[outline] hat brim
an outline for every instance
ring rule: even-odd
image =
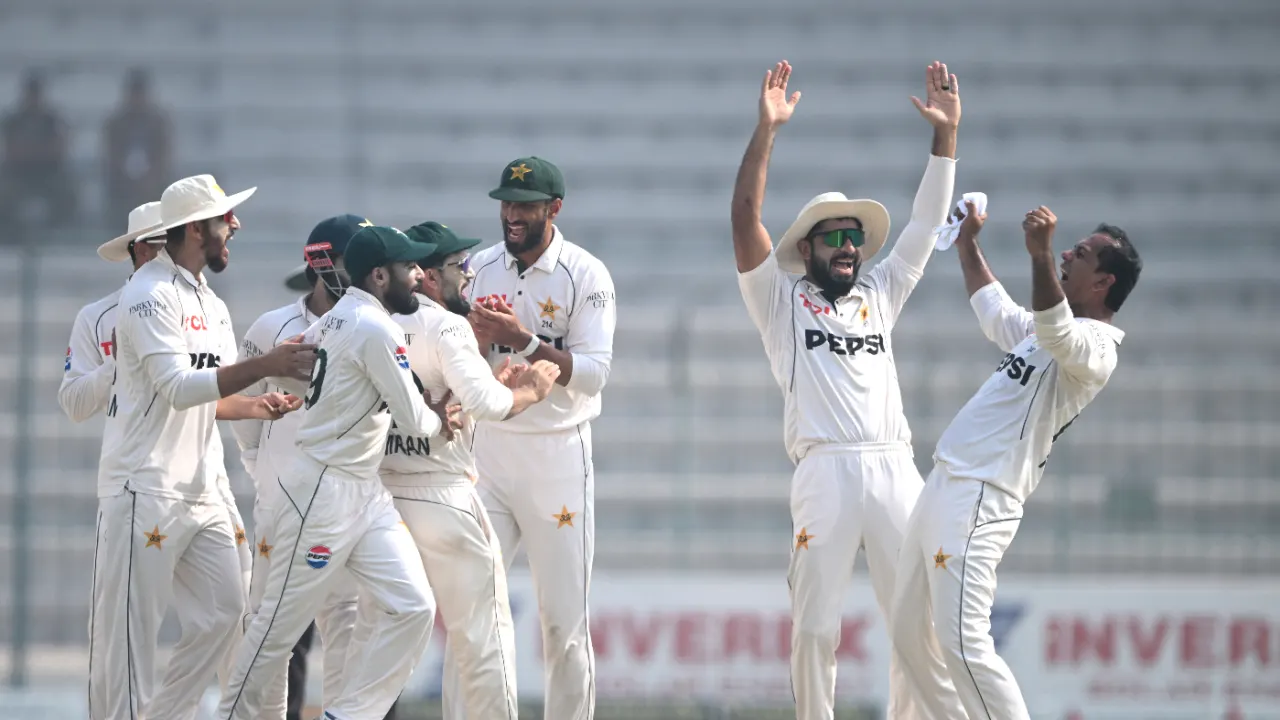
[[[286,288],[296,291],[307,291],[312,288],[306,277],[307,263],[303,264],[290,273],[285,279],[285,284]]]
[[[252,196],[257,190],[256,186],[235,194],[227,196],[213,205],[181,218],[162,222],[157,228],[164,231],[190,223],[221,216],[234,209]]]
[[[426,260],[436,253],[438,247],[435,243],[423,242],[414,240],[410,240],[410,245],[406,249],[387,258],[387,263],[396,262],[421,262]]]
[[[866,199],[819,202],[806,209],[787,230],[779,242],[776,250],[778,265],[784,271],[797,274],[805,274],[804,262],[798,248],[799,241],[808,235],[814,226],[823,221],[838,218],[857,218],[862,224],[866,240],[860,251],[862,262],[866,263],[880,251],[885,244],[890,227],[890,216],[886,208],[877,201]]]
[[[137,240],[148,240],[158,238],[164,238],[164,232],[158,225],[144,228],[119,236],[100,245],[97,249],[97,253],[101,258],[110,262],[120,262],[130,258],[128,250],[129,244]]]
[[[555,199],[554,195],[538,191],[521,188],[499,187],[489,192],[489,197],[502,201],[515,202],[532,202],[545,201]]]

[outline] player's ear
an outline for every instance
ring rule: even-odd
[[[559,213],[562,207],[562,198],[553,198],[548,205],[548,220],[553,220]]]
[[[813,248],[813,243],[811,238],[806,238],[801,240],[797,244],[797,249],[803,261],[809,261],[811,257]]]

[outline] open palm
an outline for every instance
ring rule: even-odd
[[[782,125],[788,121],[800,99],[801,94],[798,90],[788,98],[787,87],[792,68],[785,60],[776,64],[774,68],[768,71],[764,79],[760,101],[760,120],[774,127]]]
[[[936,128],[946,126],[954,127],[958,125],[961,114],[961,109],[956,75],[948,73],[947,65],[940,62],[935,62],[926,68],[926,101],[922,102],[919,98],[912,96],[911,100],[923,117]]]

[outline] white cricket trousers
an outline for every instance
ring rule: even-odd
[[[503,430],[500,423],[478,423],[473,444],[479,478],[476,486],[496,533],[507,571],[520,545],[526,550],[541,622],[545,675],[544,716],[547,720],[592,720],[595,707],[594,661],[588,618],[588,598],[594,550],[594,483],[590,427],[587,422],[565,431],[540,434],[522,434]],[[446,663],[444,680],[445,698],[458,697],[456,672]],[[445,717],[454,720],[464,718],[456,704],[445,704]]]
[[[1025,720],[1030,716],[1016,681],[1006,663],[996,653],[990,630],[990,614],[996,591],[996,568],[1016,533],[1023,514],[1022,504],[1009,494],[983,482],[950,476],[942,463],[932,470],[907,528],[894,596],[896,614],[891,625],[891,639],[903,661],[914,692],[928,719]]]
[[[373,603],[378,613],[358,620],[354,635],[368,638],[357,655],[349,656],[343,690],[326,709],[326,717],[338,720],[381,720],[397,698],[422,655],[429,638],[435,607],[418,552],[389,495],[377,478],[359,478],[303,457],[281,483],[287,501],[274,509],[271,523],[277,538],[261,605],[245,633],[234,671],[220,705],[218,717],[228,720],[257,720],[268,688],[284,670],[291,650],[336,586],[344,580],[343,567],[356,578],[359,593]]]
[[[252,565],[253,561],[252,544],[249,540],[243,520],[228,484],[223,487],[223,501],[226,505],[234,532],[239,565],[241,585],[246,611],[248,613],[251,584]],[[224,691],[234,665],[237,649],[242,638],[247,615],[242,615],[242,620],[235,625],[233,641],[229,643],[217,670],[220,691]]]
[[[446,667],[455,667],[456,686],[443,688],[451,695],[443,701],[469,720],[514,720],[517,716],[514,632],[503,555],[488,514],[469,477],[438,473],[415,474],[384,474],[383,479],[416,543],[446,631]]]
[[[356,620],[356,588],[354,580],[345,569],[341,573],[348,577],[336,581],[323,606],[317,611],[316,624],[323,643],[323,668],[322,699],[325,705],[335,700],[342,689],[346,660]],[[276,534],[271,526],[274,509],[257,501],[254,508],[255,534],[249,601],[250,615],[246,617],[246,626],[259,611],[265,592],[273,553],[276,549]],[[267,688],[259,716],[260,720],[285,720],[287,713],[288,681],[287,666],[291,652],[285,662],[285,668]]]
[[[245,609],[245,589],[232,518],[224,501],[192,502],[123,490],[119,495],[100,498],[90,619],[89,704],[91,720],[169,720],[194,718],[201,697],[236,641],[238,625]],[[172,650],[159,690],[154,692],[156,645],[161,624],[171,601],[181,624],[181,639]]]
[[[857,554],[865,548],[871,585],[887,625],[895,610],[891,602],[899,551],[910,513],[923,484],[906,443],[871,443],[855,445],[816,445],[799,461],[793,479],[790,499],[793,529],[788,580],[792,608],[791,675],[798,720],[831,720],[834,716],[836,680],[836,650],[840,642],[842,613]],[[896,719],[916,717],[897,654],[890,652],[890,698],[886,716]]]

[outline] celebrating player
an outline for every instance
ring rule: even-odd
[[[221,700],[219,718],[256,720],[266,687],[282,672],[289,652],[348,569],[356,578],[361,598],[373,604],[375,618],[359,617],[354,637],[366,638],[349,657],[342,692],[326,707],[325,716],[338,719],[382,718],[400,693],[423,652],[430,635],[434,605],[420,556],[388,493],[377,477],[391,421],[411,435],[433,437],[461,426],[455,409],[428,406],[412,381],[401,329],[388,313],[412,313],[418,309],[414,291],[423,278],[417,262],[435,252],[435,246],[415,242],[393,227],[364,227],[347,242],[344,262],[351,284],[331,310],[304,334],[304,340],[318,339],[315,368],[305,392],[306,411],[296,434],[298,458],[280,482],[283,498],[270,521],[276,540],[262,604],[247,630],[231,680]]]
[[[473,308],[470,317],[482,350],[495,368],[515,355],[529,362],[548,359],[561,369],[550,398],[517,417],[503,422],[477,422],[474,445],[479,475],[477,486],[492,520],[508,567],[521,543],[525,546],[537,594],[546,675],[545,716],[548,720],[584,720],[593,716],[595,700],[594,658],[590,640],[587,603],[594,547],[594,482],[590,422],[600,414],[602,391],[609,376],[616,319],[613,282],[602,262],[565,238],[553,223],[562,207],[565,190],[562,174],[554,164],[534,156],[509,162],[489,196],[500,201],[504,243],[483,250],[474,257]],[[445,687],[457,680],[446,665]],[[462,717],[455,711],[446,711],[447,718]]]
[[[1060,281],[1051,248],[1057,217],[1045,206],[1028,212],[1022,225],[1032,268],[1032,312],[1014,303],[990,271],[976,241],[985,217],[970,203],[956,243],[971,304],[984,334],[1007,355],[943,433],[934,452],[935,464],[907,527],[895,590],[891,637],[929,717],[946,718],[980,718],[1029,718],[1028,710],[1011,670],[996,653],[990,630],[990,615],[996,588],[996,569],[1019,527],[1025,501],[1038,485],[1054,443],[1102,389],[1117,365],[1117,351],[1124,334],[1110,323],[1137,282],[1143,263],[1123,230],[1105,223],[1062,255]],[[940,658],[949,673],[937,673]]]
[[[229,312],[205,281],[204,269],[220,272],[229,263],[228,242],[240,226],[233,211],[254,189],[227,197],[211,175],[182,178],[165,189],[160,202],[160,223],[137,234],[167,233],[165,246],[151,261],[139,267],[121,293],[116,337],[119,443],[100,472],[100,522],[93,616],[95,638],[90,673],[91,718],[193,716],[204,688],[234,643],[245,605],[241,559],[237,553],[244,536],[229,513],[219,485],[226,474],[214,419],[277,418],[299,405],[277,393],[251,399],[233,395],[252,382],[270,375],[308,377],[314,355],[310,346],[295,345],[235,364],[236,348]],[[151,693],[157,635],[176,583],[182,637],[170,658],[161,689]]]
[[[445,698],[446,705],[463,707],[465,717],[474,720],[507,720],[517,713],[514,634],[502,555],[488,514],[475,489],[476,469],[471,450],[471,420],[499,421],[516,416],[549,395],[560,372],[558,365],[546,360],[516,367],[527,372],[501,371],[509,386],[499,381],[481,355],[466,316],[471,308],[463,293],[471,279],[468,250],[481,241],[458,238],[448,227],[427,221],[405,231],[411,238],[438,246],[426,265],[417,312],[393,317],[405,330],[405,344],[413,376],[433,399],[451,394],[458,398],[469,420],[450,442],[415,437],[392,425],[380,474],[416,542],[447,633],[446,665],[457,663],[458,688],[446,688],[446,692],[458,692],[460,699]]]
[[[336,304],[350,283],[343,264],[343,255],[350,238],[362,228],[373,224],[363,217],[347,214],[324,219],[311,230],[303,250],[308,260],[303,275],[310,283],[310,292],[290,304],[264,314],[255,321],[244,336],[241,352],[245,357],[255,357],[303,333]],[[275,421],[244,421],[233,424],[232,428],[241,450],[241,459],[257,490],[254,514],[256,560],[253,565],[249,610],[255,614],[260,607],[274,551],[284,552],[269,524],[276,508],[287,502],[279,485],[297,459],[296,433],[305,411],[298,411]],[[342,686],[342,673],[356,619],[356,590],[353,578],[339,580],[316,615],[324,645],[324,677],[322,696],[326,704],[336,698]],[[287,713],[288,695],[301,692],[302,688],[291,688],[288,672],[281,672],[269,688],[260,716],[264,720],[283,720]],[[257,396],[273,390],[284,391],[264,379],[243,390],[242,395]],[[305,653],[307,648],[294,648],[295,655]],[[303,657],[292,660],[305,663]]]
[[[931,154],[914,202],[912,216],[887,258],[860,278],[860,270],[885,244],[890,222],[887,210],[874,200],[850,200],[838,192],[823,193],[807,203],[775,249],[760,217],[769,158],[776,131],[791,117],[801,94],[786,95],[792,66],[783,61],[765,74],[759,106],[759,122],[739,169],[732,202],[732,230],[740,287],[749,315],[762,335],[773,374],[785,397],[787,452],[797,465],[791,492],[794,541],[788,578],[792,602],[791,670],[798,719],[833,718],[837,646],[844,598],[859,549],[865,547],[872,585],[883,614],[889,618],[897,557],[906,523],[922,483],[913,462],[890,334],[933,249],[932,229],[945,219],[954,181],[956,137],[961,108],[955,79],[940,62],[926,69],[927,102],[911,99],[934,130]],[[888,717],[907,713],[911,697],[895,658],[891,658],[891,695]]]

